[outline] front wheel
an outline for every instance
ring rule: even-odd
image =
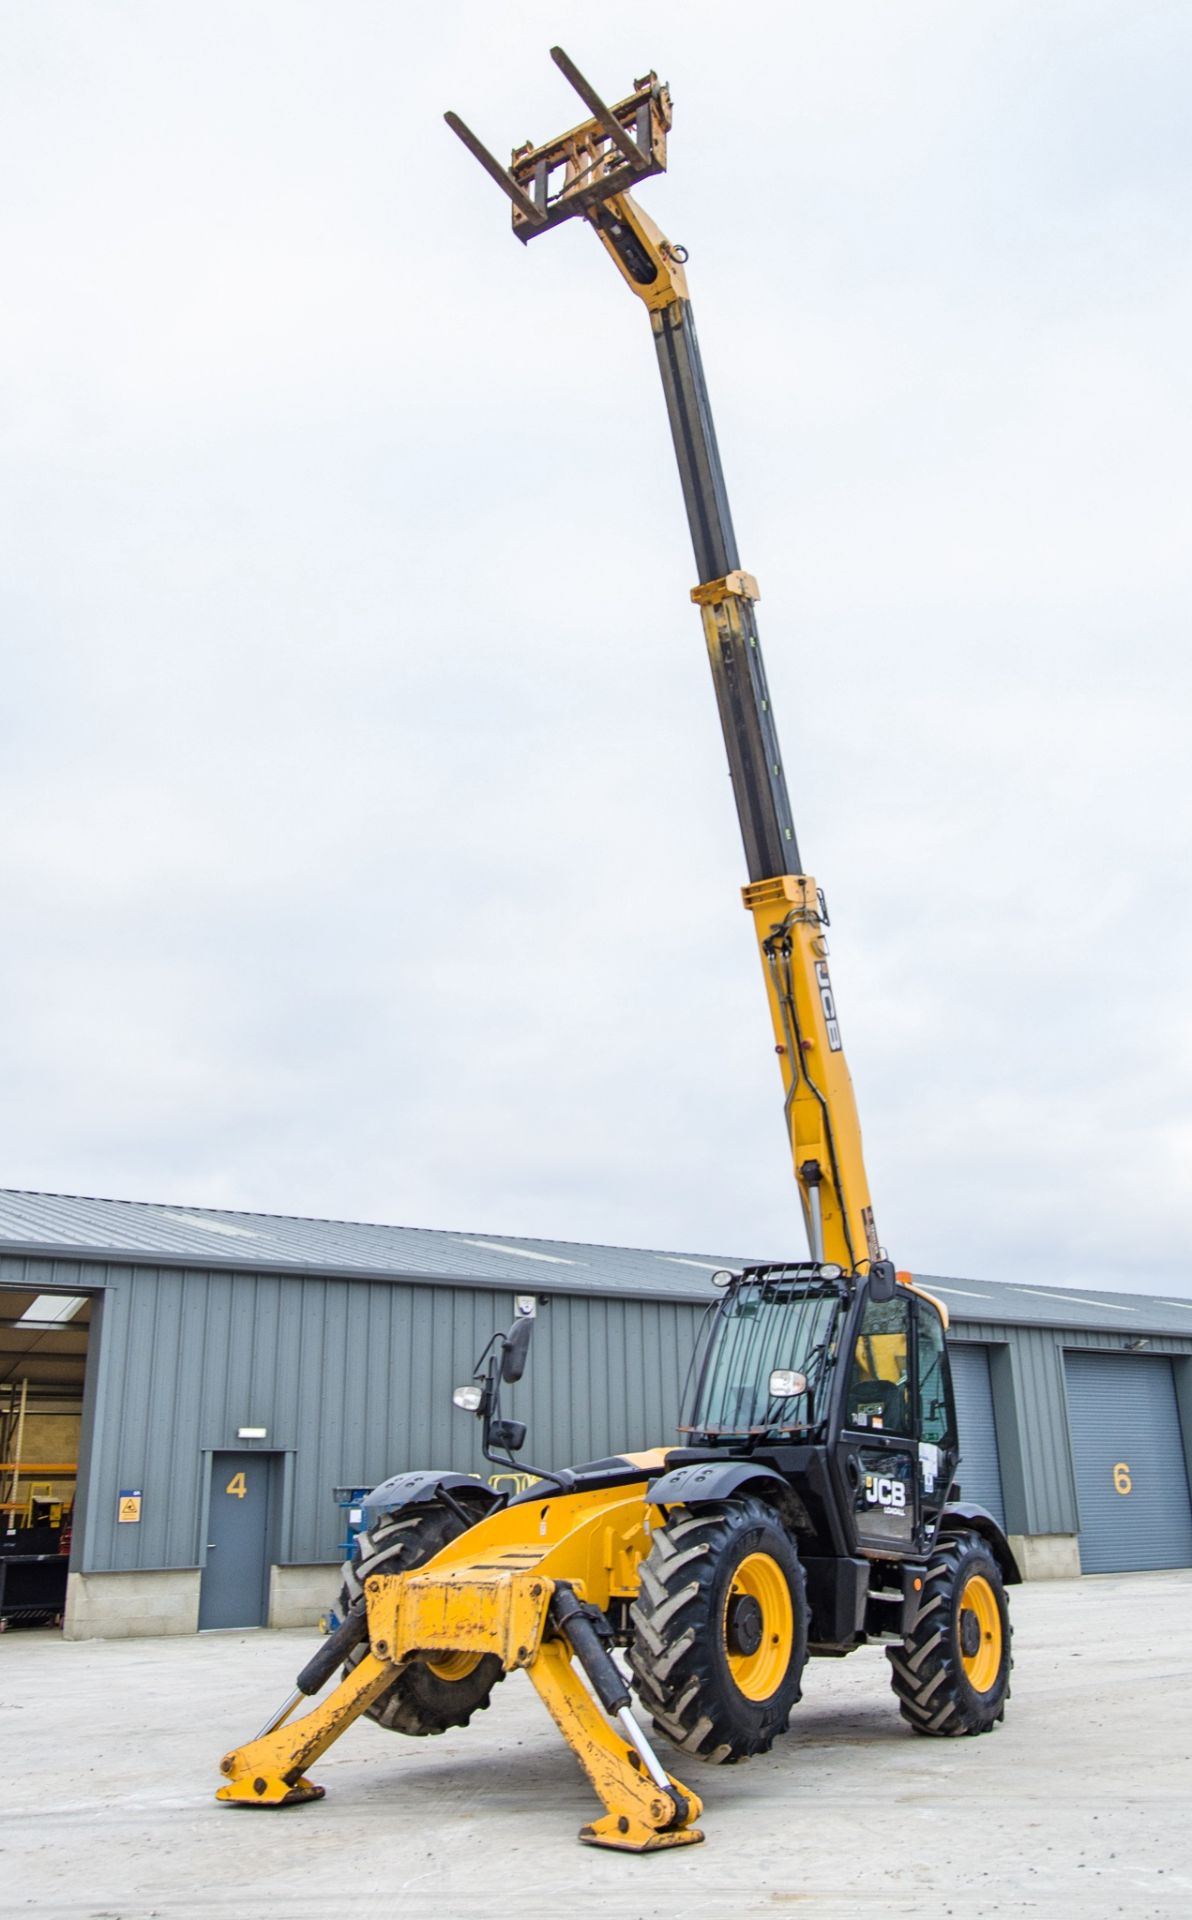
[[[997,1560],[979,1535],[968,1533],[942,1538],[928,1566],[921,1605],[912,1630],[900,1646],[886,1648],[892,1671],[892,1683],[902,1714],[916,1732],[932,1736],[950,1737],[988,1732],[1003,1718],[1010,1691],[1011,1635],[1008,1606]]]
[[[639,1568],[640,1588],[632,1609],[634,1636],[629,1658],[638,1697],[658,1729],[684,1751],[712,1763],[732,1763],[764,1751],[787,1726],[807,1656],[808,1620],[804,1573],[789,1535],[775,1512],[756,1497],[744,1496],[697,1509],[673,1509],[666,1525],[653,1531],[650,1553]]]
[[[395,1681],[366,1710],[368,1716],[386,1729],[417,1737],[440,1734],[450,1728],[466,1726],[472,1713],[487,1708],[493,1686],[504,1677],[501,1661],[496,1655],[446,1651],[413,1657],[402,1666]],[[376,1561],[378,1571],[393,1574],[424,1565],[466,1528],[457,1514],[434,1505],[418,1505],[383,1515],[368,1531],[356,1537],[352,1559],[344,1565],[339,1609],[344,1616],[363,1591],[363,1581]],[[367,1642],[350,1655],[344,1672],[350,1671],[367,1652]]]

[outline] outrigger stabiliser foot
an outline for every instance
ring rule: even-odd
[[[359,1600],[337,1630],[326,1639],[298,1676],[295,1689],[249,1745],[225,1755],[220,1767],[228,1782],[217,1791],[216,1798],[230,1804],[275,1807],[298,1804],[323,1798],[326,1790],[307,1779],[303,1771],[369,1706],[394,1676],[388,1664],[365,1658],[350,1674],[349,1680],[363,1682],[349,1690],[347,1681],[319,1708],[292,1725],[291,1716],[304,1699],[318,1694],[339,1665],[369,1636],[364,1601]],[[360,1675],[366,1665],[375,1671]]]

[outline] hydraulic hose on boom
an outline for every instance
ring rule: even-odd
[[[671,107],[669,91],[651,72],[616,106],[607,106],[561,48],[551,56],[587,106],[591,119],[545,146],[518,148],[505,169],[455,113],[445,115],[448,123],[512,202],[514,232],[524,243],[572,217],[583,216],[649,312],[698,573],[692,599],[700,608],[749,876],[743,895],[758,937],[785,1097],[785,1117],[812,1257],[854,1271],[880,1255],[863,1160],[860,1127],[828,969],[827,916],[822,893],[800,858],[756,621],[757,581],[741,568],[684,268],[686,253],[665,238],[627,190],[639,180],[665,170]]]

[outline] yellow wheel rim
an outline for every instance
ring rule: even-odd
[[[961,1636],[961,1654],[964,1670],[970,1685],[979,1693],[989,1692],[996,1683],[1000,1671],[1002,1656],[1002,1625],[1000,1612],[993,1588],[984,1576],[974,1574],[966,1583],[961,1595],[958,1625]],[[966,1613],[974,1616],[979,1637],[976,1649],[971,1655],[963,1651]]]
[[[426,1658],[425,1663],[429,1671],[440,1680],[453,1682],[461,1680],[473,1672],[483,1655],[461,1651],[439,1653],[435,1659]]]
[[[794,1642],[794,1610],[787,1579],[780,1565],[768,1555],[760,1552],[748,1555],[736,1569],[726,1600],[722,1628],[730,1673],[738,1689],[748,1700],[759,1701],[769,1698],[778,1689],[789,1667]],[[761,1640],[755,1651],[748,1653],[732,1651],[728,1640],[728,1618],[733,1599],[746,1596],[756,1602],[761,1614]]]

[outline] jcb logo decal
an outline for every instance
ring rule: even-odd
[[[888,1476],[875,1476],[867,1473],[865,1484],[866,1502],[897,1513],[905,1510],[907,1502],[907,1491],[904,1482]]]
[[[837,1018],[833,992],[826,962],[816,961],[815,970],[826,1027],[828,1042],[830,1050],[837,1051],[842,1049],[842,1042]]]

